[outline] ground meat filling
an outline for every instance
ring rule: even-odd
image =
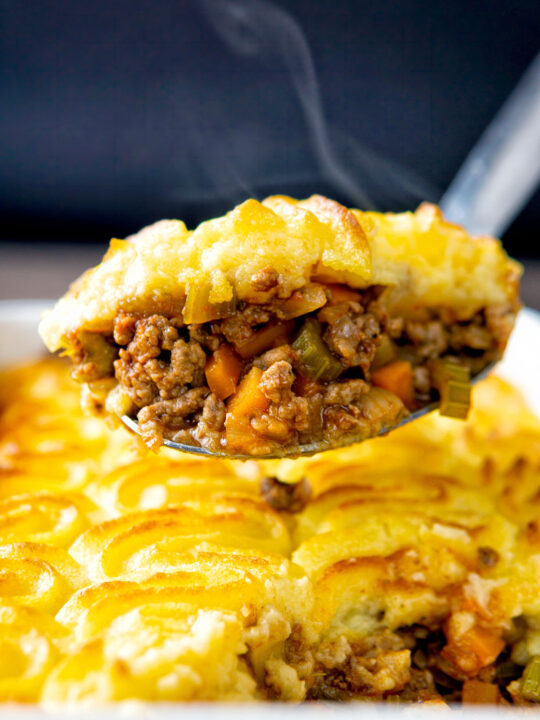
[[[328,320],[328,327],[324,335],[326,343],[330,349],[349,367],[360,367],[366,377],[367,376],[375,355],[376,350],[379,345],[382,332],[381,321],[371,312],[364,313],[362,307],[355,303],[349,312],[345,312],[334,320],[329,312],[324,315]]]
[[[310,501],[312,493],[310,484],[306,478],[294,483],[284,483],[275,477],[269,476],[264,476],[260,482],[260,492],[265,501],[275,509],[279,511],[294,513],[302,511]]]
[[[386,310],[385,288],[376,286],[358,292],[343,286],[312,284],[288,297],[280,297],[279,276],[270,267],[252,276],[253,302],[239,302],[231,316],[196,325],[186,325],[181,315],[170,317],[120,312],[115,319],[113,337],[87,332],[77,334],[74,377],[88,383],[115,376],[123,395],[123,407],[130,407],[129,414],[138,418],[145,442],[156,450],[165,438],[222,452],[229,451],[229,432],[235,399],[254,370],[258,374],[258,400],[246,395],[243,404],[254,408],[241,429],[250,439],[245,448],[241,446],[241,432],[236,433],[234,452],[258,455],[320,441],[335,443],[346,434],[366,437],[386,428],[404,415],[436,398],[429,362],[445,356],[459,357],[474,373],[498,356],[511,330],[514,313],[512,308],[490,308],[465,321],[457,320],[449,310],[420,310],[405,319]],[[408,396],[378,391],[377,370],[399,360],[410,364],[411,392]],[[217,372],[219,382],[210,378],[209,366],[225,347],[232,374],[228,380]],[[297,340],[309,323],[316,352],[309,360]],[[323,355],[327,366],[317,372],[318,353]]]
[[[284,647],[285,661],[295,669],[299,678],[305,683],[308,699],[340,702],[360,699],[404,703],[427,703],[443,706],[454,703],[496,705],[531,705],[531,699],[523,696],[521,677],[525,669],[510,660],[512,648],[508,645],[494,662],[484,667],[473,676],[467,675],[460,677],[444,663],[443,650],[447,641],[443,630],[417,625],[404,627],[391,631],[387,628],[381,628],[362,638],[355,639],[342,635],[323,641],[316,647],[306,641],[301,625],[294,625]]]

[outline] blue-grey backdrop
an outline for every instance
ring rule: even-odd
[[[352,204],[383,209],[413,207],[423,198],[437,200],[482,131],[535,55],[540,37],[540,6],[537,0],[507,2],[488,0],[376,0],[275,0],[75,0],[1,0],[0,203],[3,224],[0,239],[24,241],[102,241],[110,235],[124,235],[162,216],[182,217],[193,224],[250,195],[284,192],[300,195],[322,190]],[[506,235],[507,247],[517,255],[539,256],[540,196],[538,192]]]

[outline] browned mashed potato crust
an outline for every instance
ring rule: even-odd
[[[0,701],[39,702],[49,708],[128,701],[369,700],[404,703],[449,703],[534,704],[540,693],[524,669],[538,662],[540,603],[538,482],[540,477],[540,424],[512,388],[495,376],[475,387],[472,416],[463,424],[432,414],[385,437],[299,461],[237,461],[189,456],[162,449],[158,455],[140,454],[128,432],[110,433],[101,421],[83,415],[65,363],[54,359],[0,374]]]

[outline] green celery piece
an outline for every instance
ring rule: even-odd
[[[521,693],[525,699],[536,702],[540,702],[540,656],[537,655],[532,658],[527,665],[523,673],[521,680]]]
[[[292,345],[293,349],[297,351],[304,369],[311,379],[316,380],[330,381],[334,380],[343,372],[344,368],[340,362],[334,357],[322,339],[319,322],[314,318],[307,318]]]

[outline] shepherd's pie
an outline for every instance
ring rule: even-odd
[[[468,408],[468,376],[500,357],[512,328],[518,306],[519,265],[508,258],[497,239],[469,236],[464,229],[446,222],[437,207],[425,203],[415,213],[385,214],[352,210],[319,195],[300,201],[276,195],[261,202],[249,199],[222,217],[207,221],[191,232],[178,220],[161,221],[124,240],[114,240],[100,265],[84,274],[43,320],[40,331],[50,351],[64,350],[75,362],[74,378],[85,384],[85,404],[97,413],[137,418],[145,442],[155,450],[166,439],[202,447],[219,454],[263,456],[297,452],[308,443],[329,447],[373,436],[398,424],[405,415],[441,397],[445,412],[464,417]]]

